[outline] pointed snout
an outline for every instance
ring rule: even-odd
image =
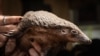
[[[86,40],[86,43],[91,44],[92,42],[92,40],[88,40],[87,42]]]
[[[92,42],[92,40],[83,40],[82,43],[85,44],[91,44]]]
[[[79,41],[84,44],[91,44],[92,42],[92,40],[83,33],[84,34],[80,34],[79,37]]]

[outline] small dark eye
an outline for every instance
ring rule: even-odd
[[[34,39],[32,38],[28,39],[32,42],[34,42]]]
[[[68,32],[68,30],[61,30],[62,35],[63,34],[67,34]]]
[[[76,34],[78,34],[78,31],[74,30],[71,30],[71,33],[75,35]]]

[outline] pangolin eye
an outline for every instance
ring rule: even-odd
[[[71,30],[71,33],[75,35],[78,34],[78,31],[74,30]]]
[[[67,34],[68,32],[68,30],[61,30],[62,35],[63,34]]]

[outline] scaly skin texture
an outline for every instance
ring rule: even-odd
[[[14,48],[13,52],[8,52],[6,56],[10,56],[8,55],[13,56],[56,56],[57,53],[66,46],[67,42],[76,42],[87,43],[91,43],[91,41],[78,27],[74,24],[57,16],[55,14],[45,11],[30,11],[26,13],[23,18],[21,22],[19,23],[18,28],[16,32],[12,32],[15,33],[11,35],[16,36],[15,41],[16,39],[16,44],[15,42],[16,47]],[[20,35],[22,36],[17,36]]]

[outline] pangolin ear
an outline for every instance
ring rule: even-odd
[[[76,30],[72,30],[69,32],[73,35],[78,35],[80,33]]]

